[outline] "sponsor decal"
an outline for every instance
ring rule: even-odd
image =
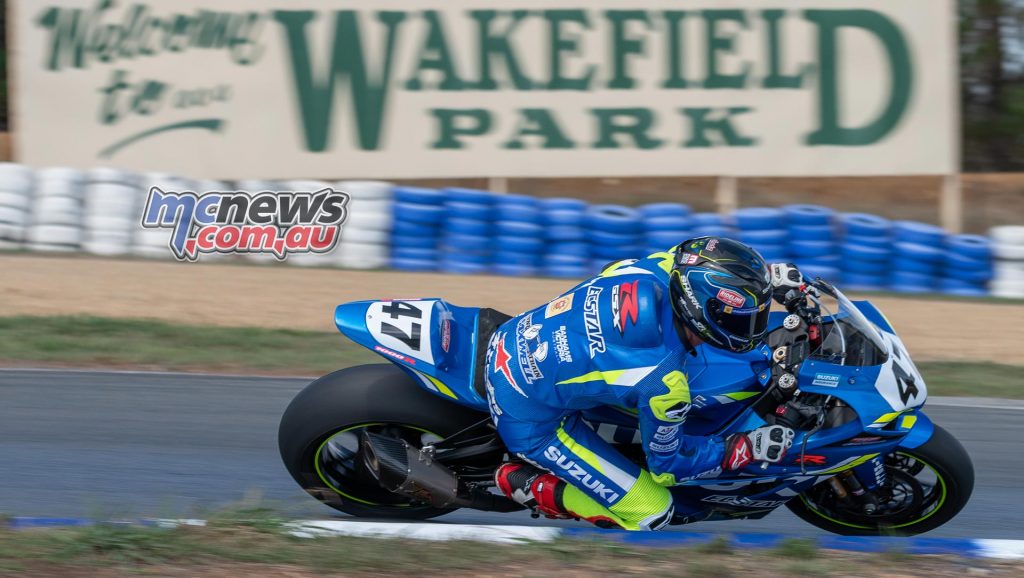
[[[655,441],[663,443],[667,442],[674,438],[678,432],[679,428],[679,423],[671,426],[667,426],[663,425],[658,427],[653,437]]]
[[[685,294],[693,306],[698,309],[702,309],[702,306],[699,301],[696,297],[687,278],[680,278],[681,284],[683,288]]]
[[[548,354],[549,348],[548,342],[543,342],[532,352],[532,357],[539,362],[543,362],[546,358]]]
[[[527,340],[532,340],[538,337],[539,333],[542,328],[541,324],[534,324],[529,326],[526,330],[522,332],[522,336]]]
[[[715,503],[750,508],[776,508],[786,503],[785,499],[781,501],[773,500],[753,500],[742,496],[724,495],[711,495],[702,499],[703,502]]]
[[[538,361],[531,353],[529,349],[529,345],[525,335],[533,326],[531,313],[521,318],[517,324],[516,347],[517,359],[521,372],[527,383],[531,384],[544,377],[538,366]]]
[[[797,456],[793,463],[797,464],[801,464],[821,466],[826,465],[827,461],[826,456],[820,455],[804,455],[800,456]]]
[[[687,253],[683,255],[681,260],[681,264],[686,265],[692,265],[697,263],[700,257],[696,254],[691,253]]]
[[[672,442],[668,444],[663,444],[652,442],[648,446],[651,451],[658,452],[668,452],[675,451],[679,446],[680,440],[677,439]]]
[[[505,335],[503,332],[497,339],[494,350],[494,373],[498,373],[502,374],[514,389],[524,397],[528,397],[515,381],[509,366],[509,362],[511,358],[504,345]]]
[[[564,313],[572,308],[573,304],[574,293],[570,293],[551,302],[545,307],[545,319]]]
[[[631,325],[635,326],[638,318],[638,297],[637,293],[639,281],[633,281],[613,286],[611,292],[611,306],[613,327],[623,336],[627,326],[626,322],[629,321]]]
[[[733,307],[741,307],[745,304],[745,298],[735,291],[723,288],[721,288],[716,296],[718,300],[727,305]]]
[[[826,387],[838,387],[840,382],[841,376],[832,374],[817,373],[812,381],[812,385]]]
[[[572,363],[573,360],[567,336],[566,326],[562,326],[552,334],[552,338],[556,354],[560,363]]]
[[[141,220],[141,227],[149,229],[172,229],[168,245],[173,256],[180,261],[196,262],[202,254],[260,253],[271,254],[283,262],[290,254],[303,253],[325,254],[333,251],[339,240],[342,226],[348,215],[349,194],[328,188],[315,192],[262,192],[254,194],[239,191],[207,192],[201,195],[194,192],[166,192],[154,186],[150,191]]]
[[[665,416],[668,420],[681,422],[685,420],[688,413],[691,407],[689,403],[681,402],[672,408],[665,411]]]
[[[718,240],[717,238],[714,238],[707,242],[706,249],[709,251],[714,251],[717,246]]]
[[[544,453],[545,458],[559,467],[569,476],[581,482],[582,485],[591,490],[593,494],[598,496],[610,504],[619,498],[619,494],[588,472],[574,460],[569,459],[557,448],[553,446],[549,446]]]
[[[861,437],[856,437],[843,444],[844,446],[863,445],[876,443],[882,441],[883,438],[879,436],[859,436]]]
[[[583,307],[583,314],[588,343],[589,354],[592,359],[598,354],[606,351],[606,345],[600,320],[600,316],[598,306],[599,298],[603,290],[601,287],[592,286],[588,288]]]
[[[720,465],[712,469],[697,474],[688,478],[683,479],[690,480],[696,480],[701,479],[716,478],[721,475],[723,471]]]
[[[412,365],[417,364],[415,359],[375,344],[374,349],[377,352],[387,356]]]
[[[448,352],[450,347],[451,335],[451,322],[449,319],[445,319],[442,321],[441,332],[441,346],[443,351]]]
[[[752,461],[752,456],[750,452],[750,443],[740,443],[734,450],[730,459],[730,469],[735,470],[740,468]]]

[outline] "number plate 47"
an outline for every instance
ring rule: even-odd
[[[420,301],[383,301],[370,304],[366,313],[366,326],[371,335],[380,345],[422,361],[434,364],[434,357],[431,346],[430,331],[435,300],[422,300]]]

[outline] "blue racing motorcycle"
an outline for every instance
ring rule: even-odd
[[[708,520],[759,518],[784,505],[812,525],[841,534],[916,534],[936,528],[953,518],[967,503],[974,485],[972,461],[959,441],[924,415],[927,387],[898,336],[881,312],[866,301],[853,302],[820,278],[787,298],[786,311],[772,314],[762,355],[739,360],[705,345],[697,349],[706,371],[714,371],[716,387],[691,391],[693,406],[685,424],[689,434],[725,436],[769,424],[787,425],[798,432],[784,463],[750,465],[736,472],[713,472],[700,479],[689,479],[672,488],[676,512],[673,525]],[[437,298],[354,302],[338,306],[334,320],[342,333],[392,362],[346,368],[317,379],[299,393],[286,410],[279,427],[279,448],[288,471],[309,494],[332,507],[359,517],[427,519],[461,508],[505,513],[522,507],[493,491],[493,472],[510,456],[489,419],[483,372],[489,336],[510,317],[493,309],[458,307]],[[635,417],[626,411],[608,407],[585,412],[584,418],[603,437],[640,464],[645,460]]]

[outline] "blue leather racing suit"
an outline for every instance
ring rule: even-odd
[[[657,529],[672,517],[672,497],[667,488],[684,478],[716,475],[726,450],[722,438],[686,435],[685,421],[691,401],[686,365],[693,359],[674,327],[668,287],[668,273],[672,264],[672,253],[657,253],[641,260],[619,262],[547,304],[518,315],[499,327],[489,343],[486,382],[492,417],[509,451],[568,482],[563,499],[568,510],[591,521],[609,521],[628,529]],[[579,411],[603,406],[612,406],[637,415],[648,471],[633,463],[597,434],[582,418]]]

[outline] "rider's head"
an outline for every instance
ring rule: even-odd
[[[712,237],[700,237],[683,242],[677,247],[669,281],[673,311],[678,323],[705,342],[715,347],[735,352],[749,351],[758,345],[766,331],[772,293],[770,271],[764,259],[754,249],[734,240]]]

